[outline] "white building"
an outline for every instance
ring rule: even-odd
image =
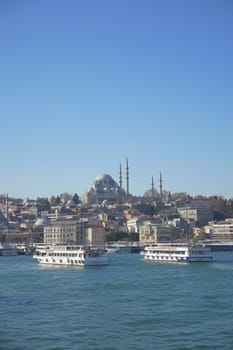
[[[224,222],[214,223],[209,225],[208,227],[209,233],[211,239],[217,241],[228,241],[233,242],[233,222],[231,221],[227,221],[227,220]]]
[[[134,232],[138,233],[139,232],[139,228],[142,224],[142,221],[140,220],[136,217],[133,218],[128,220],[127,219],[127,224],[128,232],[130,233]]]

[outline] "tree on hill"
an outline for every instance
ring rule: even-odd
[[[226,204],[226,215],[228,218],[232,218],[233,216],[233,199],[229,199]]]
[[[227,207],[226,204],[226,200],[221,196],[212,196],[208,198],[208,200],[211,205],[213,212],[214,220],[218,221],[220,220],[224,220],[226,217],[226,211]]]
[[[75,193],[72,199],[72,200],[75,204],[79,204],[80,203],[80,199],[78,195],[76,194],[78,193]]]
[[[115,232],[111,232],[106,235],[106,242],[119,241],[139,241],[139,234],[134,232],[130,233],[119,231],[113,231]]]
[[[124,232],[111,232],[106,235],[106,241],[108,242],[115,241],[124,240],[128,239],[128,233]]]

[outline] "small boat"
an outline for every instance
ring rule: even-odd
[[[33,255],[34,251],[35,251],[35,247],[31,244],[19,243],[17,245],[16,243],[17,254],[20,255]]]
[[[103,248],[94,247],[90,246],[64,245],[55,245],[51,246],[48,246],[37,248],[33,256],[33,258],[37,260],[37,262],[41,264],[60,265],[86,266],[93,266],[108,265],[110,261],[108,257],[104,255],[105,251]]]
[[[106,249],[106,253],[111,253],[109,254],[116,253],[118,250],[118,248],[109,246],[106,246],[105,251]]]
[[[16,256],[17,254],[17,248],[13,245],[2,243],[0,243],[0,256]]]
[[[169,262],[208,262],[212,260],[212,256],[209,248],[203,245],[194,245],[186,243],[156,243],[158,244],[153,244],[149,246],[145,247],[145,251],[144,258],[146,260],[154,261]]]
[[[138,253],[143,249],[139,244],[138,242],[119,241],[115,242],[109,242],[107,243],[105,248],[108,254],[109,253]]]

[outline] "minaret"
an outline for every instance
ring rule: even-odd
[[[151,186],[151,195],[153,199],[154,197],[155,192],[154,189],[154,180],[152,175]]]
[[[120,162],[119,173],[119,186],[122,190],[122,173],[121,164]]]
[[[6,199],[6,217],[8,223],[9,215],[9,209],[8,198],[8,194],[7,192]]]
[[[160,199],[162,202],[163,198],[162,183],[162,175],[160,171],[159,185],[160,193]]]
[[[129,195],[129,172],[128,161],[128,157],[126,160],[126,195]]]

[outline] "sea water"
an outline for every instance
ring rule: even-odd
[[[110,265],[103,267],[59,267],[38,265],[31,256],[0,257],[0,350],[69,350],[131,350],[144,349],[148,350],[223,349],[233,349],[233,252],[215,252],[211,263],[195,263],[187,264],[146,262],[140,254],[110,254]]]

